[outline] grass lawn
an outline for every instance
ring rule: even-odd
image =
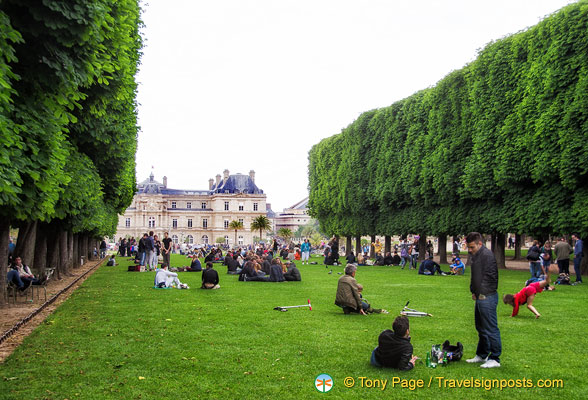
[[[474,355],[477,339],[474,323],[473,303],[469,291],[469,271],[463,276],[418,276],[415,271],[401,270],[397,267],[359,267],[356,279],[365,286],[364,297],[375,307],[384,307],[392,312],[388,315],[345,315],[334,304],[337,281],[344,267],[333,267],[331,275],[321,264],[300,267],[303,281],[282,283],[238,282],[237,276],[225,275],[226,267],[215,264],[221,276],[221,290],[200,291],[201,273],[180,273],[180,281],[190,284],[191,290],[152,290],[154,273],[129,273],[124,260],[119,267],[101,267],[0,366],[0,399],[184,399],[203,398],[226,399],[309,398],[437,398],[448,396],[458,399],[517,398],[585,398],[588,387],[583,371],[588,357],[587,319],[583,312],[588,299],[588,285],[558,287],[556,291],[538,294],[534,304],[543,316],[538,320],[524,307],[517,318],[510,318],[511,307],[499,303],[498,314],[503,346],[502,368],[485,370],[464,361]],[[411,318],[411,335],[416,355],[423,357],[433,344],[460,341],[464,344],[464,360],[442,368],[430,369],[421,364],[409,372],[376,369],[368,363],[380,331],[388,328],[408,299],[413,308],[432,313],[434,318]],[[448,380],[480,379],[517,380],[562,379],[564,388],[440,388],[438,376]],[[500,275],[499,294],[521,290],[529,272],[503,270]],[[314,387],[314,378],[323,373],[331,375],[334,385],[330,393],[320,393]],[[392,379],[423,380],[424,388],[411,389],[392,386]],[[312,300],[313,310],[296,309],[285,312],[273,311],[274,306],[305,304],[308,297]],[[361,387],[361,378],[389,380],[386,389]],[[179,266],[187,263],[185,258],[174,254],[171,265]],[[353,377],[356,383],[353,388],[344,387],[343,379]]]

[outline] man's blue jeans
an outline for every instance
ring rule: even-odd
[[[377,360],[375,356],[375,351],[377,347],[373,350],[370,360],[370,362],[373,366],[378,367],[380,367],[381,369],[382,366]]]
[[[24,288],[24,284],[20,277],[19,272],[16,270],[10,269],[7,274],[7,282],[12,282],[17,285],[20,289]]]
[[[538,277],[541,275],[542,271],[541,266],[541,262],[539,261],[531,261],[530,264],[530,269],[531,277]]]
[[[476,300],[475,305],[475,326],[478,333],[479,339],[477,347],[476,354],[482,358],[488,358],[500,362],[501,348],[501,341],[500,332],[497,323],[497,316],[496,312],[498,301],[498,294],[488,295],[484,300]]]
[[[576,282],[582,282],[581,270],[582,254],[580,254],[574,256],[574,268],[576,276]]]

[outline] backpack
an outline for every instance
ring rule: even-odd
[[[569,274],[563,273],[561,273],[555,283],[555,284],[564,285],[570,285],[570,279]]]
[[[463,355],[463,346],[461,342],[457,342],[456,346],[450,345],[450,341],[446,340],[442,345],[442,350],[446,352],[447,353],[447,357],[449,361],[460,361]]]
[[[536,246],[532,246],[528,251],[527,256],[527,260],[532,261],[538,261],[540,256],[539,252]]]

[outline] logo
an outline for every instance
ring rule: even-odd
[[[315,379],[315,388],[320,392],[326,392],[330,391],[333,387],[333,380],[331,376],[327,374],[319,374]]]

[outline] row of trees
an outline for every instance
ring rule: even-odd
[[[320,221],[323,231],[348,236],[418,233],[423,240],[428,235],[438,236],[443,250],[448,236],[477,231],[491,234],[499,263],[504,264],[505,232],[545,237],[550,234],[577,232],[588,235],[588,40],[588,2],[582,1],[564,8],[532,28],[487,45],[473,62],[447,76],[435,86],[421,91],[388,107],[366,112],[339,134],[323,140],[312,148],[309,154],[310,213]]]
[[[42,271],[46,265],[57,267],[58,276],[69,272],[82,255],[90,256],[95,239],[115,233],[118,216],[131,203],[135,190],[135,158],[137,137],[135,76],[138,67],[142,42],[139,34],[140,10],[137,0],[47,0],[42,2],[31,0],[3,0],[0,5],[0,249],[8,249],[9,227],[17,227],[19,231],[15,252],[37,271]],[[7,255],[3,250],[0,254],[0,290],[5,294]]]

